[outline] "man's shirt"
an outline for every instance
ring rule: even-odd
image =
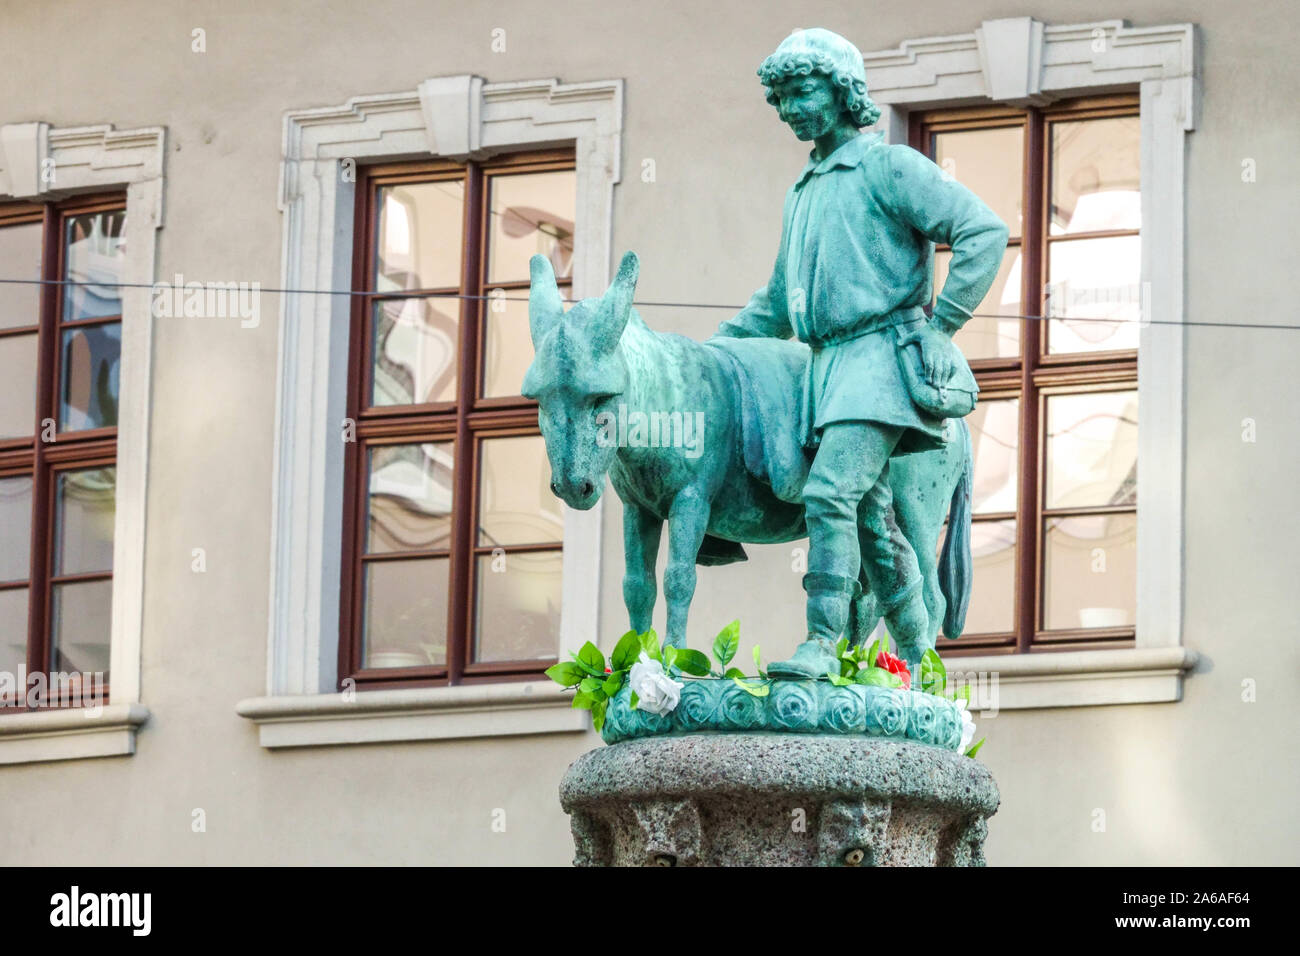
[[[844,339],[881,325],[888,314],[930,304],[933,269],[933,243],[948,243],[953,251],[947,279],[936,302],[932,322],[952,336],[970,317],[996,278],[1008,237],[1008,227],[976,196],[917,151],[902,145],[885,145],[879,133],[867,133],[849,140],[820,162],[811,159],[785,197],[781,244],[772,278],[737,316],[721,324],[720,335],[792,337],[814,344]]]

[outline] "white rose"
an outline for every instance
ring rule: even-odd
[[[961,740],[956,751],[960,754],[965,754],[973,739],[976,726],[967,708],[967,701],[959,697],[955,702],[961,712],[963,723]]]
[[[638,698],[637,709],[658,715],[664,715],[673,711],[678,705],[683,684],[671,679],[665,672],[661,662],[652,659],[643,651],[640,655],[638,663],[632,665],[629,676],[629,685],[631,690]]]

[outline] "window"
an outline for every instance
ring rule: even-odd
[[[1012,232],[1001,270],[976,316],[955,336],[982,386],[979,405],[970,417],[975,458],[972,540],[976,578],[965,633],[960,642],[943,642],[946,650],[1027,651],[1035,649],[1133,646],[1136,625],[1138,401],[1138,335],[1142,313],[1140,152],[1137,98],[1112,96],[1027,109],[989,108],[912,113],[911,143],[984,199]],[[941,288],[951,253],[940,245],[935,253],[935,288]]]
[[[111,641],[117,435],[122,318],[121,289],[125,251],[125,196],[111,196],[42,204],[28,203],[0,206],[0,257],[12,277],[33,279],[33,284],[0,284],[0,371],[6,382],[0,401],[0,668],[8,673],[103,675],[83,685],[78,700],[92,687],[106,697]]]
[[[356,425],[345,459],[339,677],[368,688],[535,678],[555,660],[561,603],[563,512],[549,489],[549,467],[536,422],[536,406],[517,394],[532,353],[527,321],[528,259],[537,252],[549,256],[564,290],[572,283],[576,188],[573,151],[548,151],[459,164],[442,161],[362,167],[357,183],[354,289],[349,350],[348,419]]]

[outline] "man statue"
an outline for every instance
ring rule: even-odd
[[[839,669],[833,647],[846,628],[861,569],[898,645],[923,646],[929,625],[915,553],[894,522],[888,474],[889,457],[934,448],[944,441],[944,414],[917,404],[917,387],[904,372],[906,345],[920,355],[914,378],[941,395],[957,380],[975,387],[967,364],[952,340],[989,289],[999,269],[1009,229],[982,201],[911,147],[884,144],[880,134],[859,132],[877,121],[880,112],[868,96],[862,55],[850,41],[825,29],[807,29],[789,35],[758,70],[768,100],[800,140],[814,143],[809,161],[785,198],[781,243],[771,279],[735,317],[721,324],[718,336],[795,336],[812,347],[804,395],[808,447],[817,449],[803,493],[810,543],[807,575],[807,638],[789,661],[771,664],[769,674],[789,678],[816,678]],[[953,253],[947,279],[930,316],[934,242],[950,244]],[[859,513],[866,532],[859,540]]]

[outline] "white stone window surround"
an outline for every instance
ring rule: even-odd
[[[1179,701],[1183,678],[1196,664],[1197,654],[1182,646],[1185,418],[1184,256],[1184,140],[1194,128],[1197,86],[1194,27],[1189,24],[1134,28],[1119,19],[1072,25],[1047,25],[1028,16],[985,21],[973,33],[906,41],[896,49],[864,54],[869,92],[882,111],[879,129],[893,142],[906,142],[909,110],[994,102],[1017,106],[1043,105],[1066,97],[1134,89],[1139,90],[1141,135],[1142,280],[1149,292],[1149,320],[1140,330],[1138,384],[1142,420],[1139,431],[1136,648],[952,658],[950,668],[998,675],[998,709]]]
[[[343,444],[350,304],[347,296],[287,295],[281,297],[266,696],[240,701],[236,711],[258,724],[260,744],[269,748],[384,741],[584,731],[588,720],[549,680],[337,694],[338,596],[341,564]],[[355,176],[348,175],[349,165],[435,156],[459,160],[485,158],[510,150],[571,144],[575,147],[577,200],[572,296],[582,298],[601,295],[609,276],[613,189],[619,178],[623,85],[621,80],[561,84],[555,79],[492,83],[472,74],[430,78],[409,92],[354,97],[338,107],[289,111],[284,120],[280,191],[283,226],[283,289],[347,289],[351,287]],[[601,507],[589,512],[565,511],[561,626],[557,648],[577,648],[597,631],[600,570]]]
[[[163,223],[164,128],[156,127],[117,131],[110,125],[60,128],[41,121],[0,125],[0,200],[51,201],[79,194],[126,189],[126,253],[122,281],[129,285],[122,290],[122,314],[119,415],[116,451],[117,484],[114,541],[109,702],[101,708],[0,713],[0,764],[8,764],[134,754],[137,730],[150,716],[141,702],[141,658],[153,323],[149,285],[155,281],[156,233]]]

